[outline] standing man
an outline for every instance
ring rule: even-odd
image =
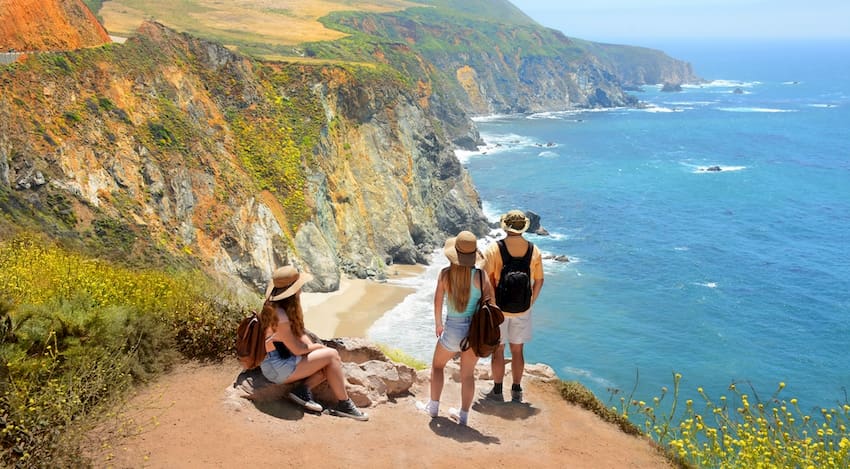
[[[512,402],[522,402],[522,391],[521,382],[524,371],[523,346],[532,338],[531,308],[538,297],[544,281],[541,253],[538,248],[521,236],[530,226],[530,219],[521,210],[512,210],[500,217],[501,227],[506,232],[506,237],[486,247],[484,269],[494,286],[496,303],[503,311],[505,320],[500,327],[501,343],[493,354],[491,363],[494,387],[486,396],[490,400],[504,401],[502,389],[505,372],[505,344],[509,344],[512,360],[512,375],[511,398]]]

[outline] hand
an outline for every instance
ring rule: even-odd
[[[440,337],[444,329],[444,327],[442,323],[438,324],[437,323],[435,330],[436,328],[436,336],[439,337]]]

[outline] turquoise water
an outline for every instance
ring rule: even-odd
[[[846,400],[850,378],[850,130],[850,43],[677,44],[664,49],[691,64],[709,83],[670,94],[651,86],[635,95],[649,105],[645,109],[489,117],[477,123],[487,145],[478,152],[459,154],[476,183],[490,218],[512,208],[536,211],[551,236],[529,238],[548,253],[568,255],[572,263],[545,262],[546,285],[534,311],[535,338],[526,348],[528,361],[549,363],[563,379],[579,380],[606,402],[612,387],[629,393],[636,384],[635,398],[649,401],[672,382],[672,373],[681,372],[683,397],[694,398],[699,385],[714,397],[726,393],[730,383],[748,383],[759,397],[768,398],[782,380],[787,386],[782,395],[799,398],[803,407],[827,407]],[[428,361],[434,345],[431,305],[434,277],[446,260],[436,254],[435,263],[421,278],[404,281],[420,289],[372,327],[369,337],[398,347]]]

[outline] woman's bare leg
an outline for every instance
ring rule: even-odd
[[[472,401],[474,397],[475,384],[474,373],[478,358],[471,348],[461,353],[461,364],[460,368],[461,374],[461,410],[468,412],[471,406]]]
[[[455,352],[452,352],[443,347],[438,341],[435,347],[432,363],[431,371],[430,396],[430,400],[439,402],[444,384],[444,369],[447,362],[454,356]]]
[[[297,366],[295,370],[283,383],[290,383],[307,378],[316,373],[322,371],[335,397],[339,400],[344,400],[348,398],[345,388],[345,379],[340,358],[337,350],[330,348],[323,348],[313,351],[304,356]]]

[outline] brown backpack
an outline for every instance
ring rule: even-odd
[[[504,319],[504,315],[500,308],[493,303],[489,297],[485,297],[483,291],[483,275],[480,269],[478,271],[480,284],[482,291],[482,296],[479,300],[478,305],[472,317],[467,336],[461,342],[461,349],[464,351],[471,348],[477,357],[489,357],[500,344],[500,326]]]
[[[237,329],[236,351],[240,363],[245,370],[249,370],[257,367],[265,358],[266,354],[263,333],[259,317],[256,312],[252,312],[252,314],[241,321]]]

